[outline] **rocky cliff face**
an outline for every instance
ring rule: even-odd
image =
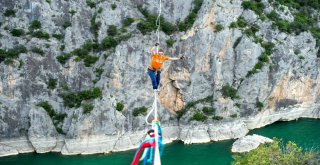
[[[157,13],[157,1],[130,0],[110,1],[85,1],[57,0],[53,1],[25,0],[17,1],[1,0],[0,5],[0,47],[0,154],[5,155],[35,151],[40,153],[54,151],[66,154],[86,154],[125,150],[135,148],[144,137],[148,127],[145,123],[145,108],[151,108],[153,96],[150,82],[146,72],[150,59],[149,49],[156,41],[155,32],[141,32],[141,21],[147,20],[139,5],[150,13]],[[169,56],[185,56],[185,60],[167,62],[162,75],[161,90],[159,94],[160,114],[165,141],[182,140],[187,143],[197,143],[242,137],[251,129],[261,127],[279,120],[290,120],[302,117],[320,118],[319,105],[319,65],[317,39],[317,27],[290,33],[284,31],[269,14],[275,12],[279,19],[285,20],[289,23],[295,21],[295,11],[289,7],[264,0],[258,3],[263,5],[262,13],[255,12],[246,7],[241,0],[217,1],[205,0],[196,13],[195,22],[185,30],[175,31],[171,34],[164,29],[160,34],[161,47],[165,49]],[[191,17],[190,13],[195,10],[197,0],[163,1],[162,14],[166,22],[174,25]],[[113,25],[117,30],[116,34],[110,30]],[[172,46],[166,42],[174,41]],[[127,19],[133,17],[133,22]],[[146,25],[142,29],[149,29]]]

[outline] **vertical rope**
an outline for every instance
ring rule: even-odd
[[[158,130],[159,132],[157,124],[155,123],[154,122],[155,138],[155,152],[154,156],[153,165],[161,165],[161,162],[159,150],[159,145],[158,140],[159,137]],[[157,41],[160,45],[160,34],[161,16],[161,4],[162,0],[159,0],[159,13],[156,22],[157,29],[156,31],[157,37]],[[157,122],[158,118],[157,109],[157,92],[154,92],[154,121]],[[159,45],[157,48],[157,52],[158,54],[158,49]]]
[[[156,31],[157,39],[157,43],[161,44],[160,43],[160,32],[161,18],[161,14],[162,0],[159,0],[159,8],[158,12],[159,10],[158,16],[156,22],[157,30]],[[158,54],[158,47],[156,47],[156,51]]]

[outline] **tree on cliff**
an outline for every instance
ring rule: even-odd
[[[311,152],[305,152],[294,143],[289,141],[285,146],[283,145],[282,144],[280,140],[276,140],[272,143],[263,145],[258,147],[258,148],[247,153],[237,155],[233,155],[234,161],[232,165],[271,165],[269,164],[276,165],[309,165],[320,164],[320,157],[319,153]]]

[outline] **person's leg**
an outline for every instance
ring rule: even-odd
[[[160,85],[160,83],[161,71],[157,71],[156,79],[157,87],[157,89]]]
[[[153,71],[149,69],[148,70],[148,74],[150,78],[152,83],[153,89],[157,89],[158,87],[156,79],[156,75],[155,75],[154,71]]]

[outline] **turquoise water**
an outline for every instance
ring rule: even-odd
[[[229,140],[225,141],[205,144],[188,145],[184,145],[181,143],[175,143],[167,145],[166,146],[164,154],[162,158],[162,163],[165,165],[181,165],[179,164],[188,165],[228,165],[232,160],[230,151],[233,140]],[[6,157],[0,158],[0,165],[58,165],[129,165],[132,159],[135,151],[123,152],[103,155],[103,154],[84,156],[64,156],[57,153],[39,154],[22,154],[15,156]],[[251,131],[249,134],[257,134],[272,138],[275,137],[282,139],[285,141],[293,141],[305,149],[312,149],[320,152],[320,120],[306,119],[302,120],[286,122],[278,122],[272,125],[259,129]]]

